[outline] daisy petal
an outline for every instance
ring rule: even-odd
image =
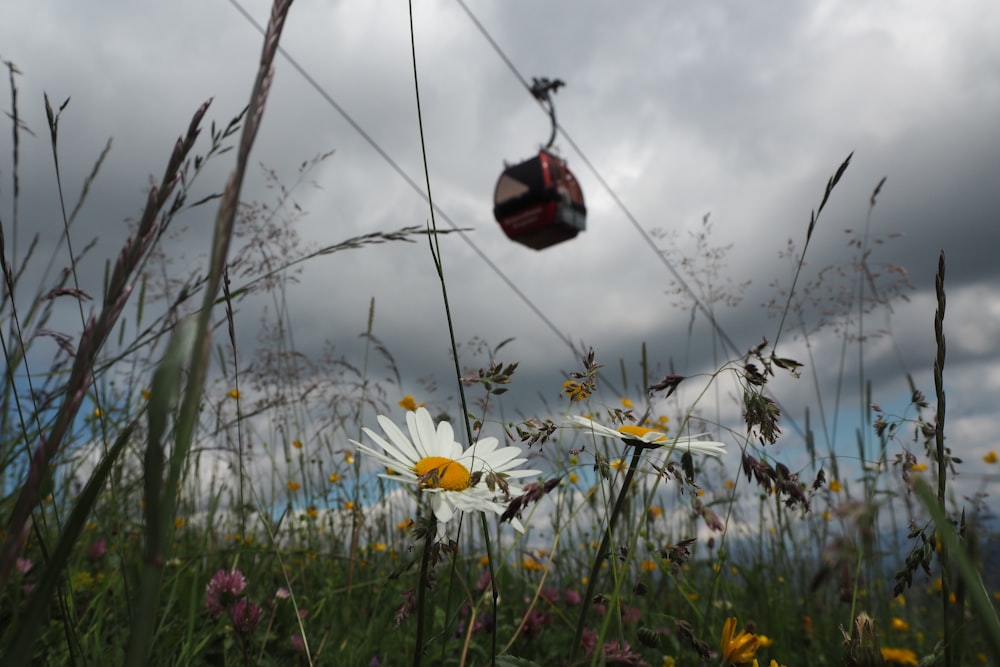
[[[390,444],[371,430],[363,428],[363,432],[384,450],[386,454],[396,461],[397,465],[401,461],[406,461],[413,465],[419,460],[419,457],[415,457],[397,448],[395,444]],[[357,446],[363,446],[356,441],[348,441]],[[370,453],[374,451],[366,447]]]
[[[456,444],[454,434],[454,430],[451,424],[446,421],[442,421],[437,425],[436,441],[439,443],[451,443]],[[462,445],[458,445],[460,449]],[[433,422],[430,423],[433,427]]]
[[[406,435],[388,418],[380,415],[377,420],[383,430],[395,446],[406,456],[407,460],[411,460],[415,462],[427,455],[414,446]]]
[[[481,457],[486,457],[496,450],[499,441],[493,437],[487,437],[479,440],[467,450],[474,456]]]
[[[436,437],[436,432],[432,418],[426,409],[421,409],[413,412],[408,412],[406,416],[410,434],[419,450],[426,456],[434,456],[447,455],[450,451],[451,442],[440,444]],[[443,451],[442,444],[447,444],[448,450]]]
[[[432,510],[440,523],[447,523],[454,516],[454,510],[445,493],[435,493],[430,496]]]

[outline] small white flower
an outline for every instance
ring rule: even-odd
[[[432,510],[440,523],[447,523],[457,511],[503,513],[510,497],[522,494],[522,490],[515,480],[538,475],[542,471],[518,467],[527,461],[518,447],[498,447],[498,439],[491,437],[482,438],[466,450],[455,440],[453,428],[444,420],[436,426],[428,411],[421,407],[406,413],[409,438],[387,417],[379,415],[377,419],[389,441],[367,428],[363,432],[380,447],[382,452],[351,440],[360,450],[382,463],[389,470],[380,477],[417,486],[428,494]],[[514,518],[511,523],[519,532],[524,532],[524,526]],[[490,479],[503,481],[506,491],[498,484],[492,484]]]
[[[590,429],[593,435],[608,437],[630,441],[650,447],[665,447],[683,452],[688,451],[693,454],[698,453],[719,457],[725,450],[725,444],[721,442],[696,439],[705,434],[686,437],[676,437],[657,430],[635,425],[624,425],[616,429],[611,428],[584,417],[576,416],[568,417],[574,424]]]

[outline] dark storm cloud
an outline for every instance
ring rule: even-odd
[[[678,233],[656,245],[672,249],[671,262],[694,251],[686,236],[711,212],[715,245],[732,245],[724,269],[737,282],[752,281],[739,307],[720,310],[719,320],[740,351],[776,333],[777,323],[761,305],[774,295],[773,281],[788,287],[793,266],[777,257],[790,237],[801,250],[808,221],[829,177],[851,150],[856,155],[822,216],[807,256],[804,281],[826,265],[847,265],[855,254],[843,229],[864,229],[870,194],[883,175],[888,179],[871,218],[872,235],[905,234],[873,249],[872,262],[905,266],[918,289],[910,306],[898,304],[891,327],[907,366],[926,381],[933,352],[931,288],[939,250],[947,252],[955,373],[974,364],[996,374],[996,346],[971,344],[997,329],[977,303],[1000,300],[994,251],[996,236],[1000,48],[993,38],[999,11],[984,1],[959,10],[931,5],[742,3],[636,4],[508,2],[472,8],[524,76],[559,76],[569,84],[555,96],[560,122],[644,227]],[[590,213],[589,230],[571,243],[537,253],[507,242],[491,218],[491,196],[503,162],[525,158],[548,136],[547,118],[455,3],[416,3],[417,51],[428,158],[435,200],[544,315],[573,343],[594,346],[613,385],[601,399],[613,405],[617,390],[635,397],[643,342],[653,368],[650,374],[709,372],[734,353],[713,351],[709,328],[700,314],[689,336],[690,311],[670,305],[670,274],[563,136],[556,143],[583,184]],[[260,37],[226,1],[165,4],[106,3],[85,12],[70,2],[6,23],[40,27],[6,36],[3,56],[19,64],[22,113],[38,137],[24,138],[22,215],[54,244],[61,227],[40,100],[45,89],[56,103],[73,96],[63,120],[61,161],[73,196],[108,136],[115,144],[76,229],[80,239],[100,238],[87,281],[99,291],[103,259],[116,252],[125,234],[123,220],[139,210],[148,173],[158,176],[172,143],[202,100],[216,96],[209,117],[223,124],[245,105]],[[376,299],[375,333],[394,354],[407,393],[418,390],[417,378],[436,375],[442,399],[455,395],[441,293],[426,242],[354,250],[309,262],[286,296],[299,350],[315,356],[327,340],[356,361],[371,299]],[[291,184],[302,161],[334,149],[293,194],[308,215],[298,224],[305,243],[322,247],[359,234],[425,224],[430,215],[421,199],[286,62],[281,62],[254,157]],[[295,4],[283,45],[421,188],[423,183],[406,12],[397,2]],[[450,235],[440,240],[458,339],[514,340],[499,356],[522,361],[508,409],[534,413],[542,395],[555,407],[564,372],[580,369],[575,355],[462,239]],[[842,371],[838,338],[820,336],[814,366],[824,387],[846,372],[844,405],[860,404],[853,365]],[[182,217],[171,250],[192,265],[203,252],[213,211],[205,207]],[[899,393],[900,365],[891,349],[873,346],[867,371],[892,394]],[[245,303],[238,314],[240,346],[248,355],[256,345],[256,321],[267,299]],[[808,398],[803,381],[779,384],[791,415],[800,415]],[[199,186],[201,195],[216,190],[231,162],[224,155]],[[275,201],[256,171],[244,193],[247,200]],[[990,402],[981,395],[953,408],[974,413]],[[782,345],[803,354],[802,342],[788,329]],[[246,8],[262,22],[268,4],[258,0]]]

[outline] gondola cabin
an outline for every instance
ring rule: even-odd
[[[536,156],[518,164],[507,166],[496,185],[494,199],[494,216],[506,235],[512,240],[534,249],[539,250],[573,238],[586,227],[586,209],[581,188],[563,160],[543,149]]]

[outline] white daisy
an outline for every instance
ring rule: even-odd
[[[498,447],[498,439],[491,437],[483,438],[467,449],[455,441],[453,427],[444,420],[436,426],[428,411],[421,407],[406,413],[409,438],[387,417],[379,415],[377,419],[389,441],[367,428],[362,431],[380,447],[382,452],[351,440],[362,451],[386,466],[387,470],[381,477],[417,486],[429,496],[431,507],[438,521],[446,524],[454,515],[455,511],[503,513],[510,497],[522,494],[522,489],[514,480],[538,475],[542,471],[518,468],[528,460],[520,457],[522,450],[517,447]],[[524,526],[515,519],[510,522],[519,532],[524,532]],[[502,482],[497,485],[490,480]]]
[[[698,440],[703,434],[687,437],[680,437],[669,435],[661,431],[636,425],[627,424],[615,429],[606,426],[584,417],[576,416],[568,417],[574,424],[590,429],[593,435],[617,438],[638,446],[655,447],[666,446],[673,450],[686,451],[718,457],[724,452],[725,444],[718,441]]]

